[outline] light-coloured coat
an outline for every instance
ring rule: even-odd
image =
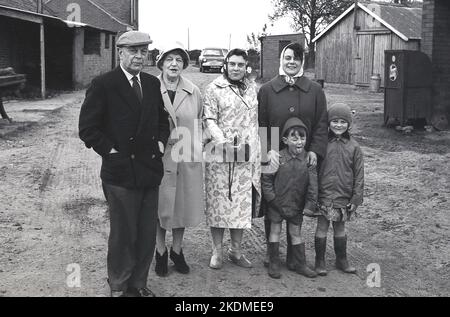
[[[221,76],[207,86],[204,99],[204,116],[205,124],[212,139],[211,144],[233,143],[233,139],[237,135],[239,140],[238,144],[248,143],[250,147],[250,161],[230,163],[226,162],[207,162],[205,169],[206,199],[206,218],[208,226],[222,228],[245,229],[251,227],[252,212],[259,209],[261,193],[261,184],[260,180],[261,168],[260,146],[258,130],[258,107],[256,86],[254,82],[246,81],[247,88],[241,97],[237,87],[229,83],[223,76]],[[208,145],[205,145],[205,152],[208,153]]]
[[[201,221],[204,214],[204,183],[202,163],[202,119],[203,106],[200,89],[182,75],[180,79],[173,104],[172,104],[162,77],[158,76],[161,83],[161,91],[165,108],[169,115],[171,135],[163,156],[164,174],[160,188],[158,213],[161,227],[167,230],[197,226]]]

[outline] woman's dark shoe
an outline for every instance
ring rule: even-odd
[[[168,252],[166,247],[164,254],[162,255],[159,254],[157,250],[156,249],[155,256],[156,263],[155,266],[155,271],[158,276],[163,277],[167,276],[168,274]]]
[[[170,254],[170,259],[174,262],[175,266],[175,270],[182,274],[188,274],[190,270],[190,269],[185,260],[182,249],[180,250],[180,254],[177,254],[171,247]]]

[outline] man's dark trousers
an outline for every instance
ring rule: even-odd
[[[112,291],[125,291],[130,287],[141,288],[146,287],[149,270],[153,258],[156,240],[156,232],[158,200],[159,187],[154,187],[142,189],[129,189],[109,184],[103,183],[103,188],[109,208],[110,224],[110,232],[108,244],[107,266],[109,282]]]

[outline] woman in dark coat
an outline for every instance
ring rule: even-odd
[[[278,139],[271,140],[272,128],[281,129],[290,117],[298,117],[303,121],[308,129],[308,135],[311,135],[306,146],[308,153],[308,163],[314,166],[326,155],[327,141],[327,108],[325,95],[321,86],[305,77],[303,73],[304,50],[301,44],[292,43],[285,47],[280,56],[280,74],[262,86],[258,94],[259,112],[259,126],[267,129],[267,139],[266,148],[268,152],[267,158],[269,163],[269,170],[277,167],[278,163],[279,149],[280,141],[281,136],[277,132],[278,138],[274,135]],[[290,240],[288,235],[287,262],[288,269],[295,270],[295,266],[292,262]],[[266,239],[270,233],[270,222],[265,219]],[[264,264],[268,265],[267,255]],[[262,147],[264,154],[264,143]]]

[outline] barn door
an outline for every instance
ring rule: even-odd
[[[372,76],[373,65],[374,47],[374,34],[357,34],[356,40],[357,42],[357,54],[355,58],[355,85],[364,86],[369,86],[370,77]]]
[[[374,38],[374,55],[373,72],[374,74],[378,73],[381,77],[381,86],[384,87],[385,79],[384,81],[385,71],[385,50],[391,50],[391,34],[377,34]]]

